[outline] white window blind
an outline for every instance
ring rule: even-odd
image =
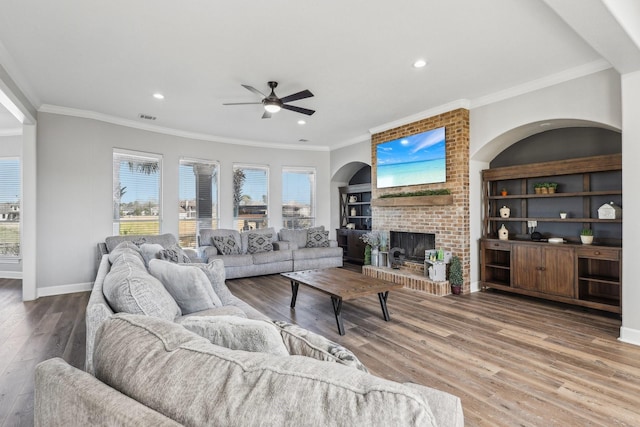
[[[181,247],[197,248],[197,238],[200,229],[218,229],[218,196],[219,190],[218,185],[219,166],[217,162],[199,160],[181,159],[179,167],[179,239]]]
[[[122,235],[159,234],[161,217],[161,156],[147,153],[140,153],[122,150],[114,150],[113,155],[113,235]]]
[[[282,209],[283,227],[291,229],[296,228],[305,228],[315,226],[315,201],[316,179],[315,169],[311,168],[296,168],[284,167],[282,174]]]
[[[238,165],[233,165],[234,227],[238,230],[248,230],[264,228],[268,227],[268,206],[269,170],[267,166]]]
[[[20,212],[21,178],[21,170],[20,159],[16,158],[0,158],[0,256],[5,257],[18,257],[20,254]]]

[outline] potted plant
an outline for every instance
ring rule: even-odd
[[[462,266],[459,257],[453,256],[451,259],[449,267],[449,280],[451,288],[452,293],[457,295],[461,293],[463,282],[463,277]]]
[[[501,192],[501,196],[506,196],[508,193],[506,188],[502,188]]]
[[[559,184],[555,183],[551,182],[553,183],[548,183],[548,193],[552,193],[551,194],[555,193],[558,185]]]
[[[535,194],[541,194],[543,185],[542,183],[536,183],[535,182],[534,187]]]
[[[547,182],[541,184],[541,194],[548,194],[549,192],[549,183],[545,183]]]
[[[587,244],[592,244],[593,240],[593,230],[588,228],[583,228],[580,233],[580,237],[582,244],[589,245]]]

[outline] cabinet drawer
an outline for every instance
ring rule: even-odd
[[[593,247],[588,248],[584,247],[580,247],[576,249],[577,257],[590,258],[612,260],[619,260],[620,254],[620,250],[616,249],[609,248]]]
[[[485,241],[483,246],[487,249],[510,251],[511,249],[511,244],[509,243],[494,241]]]

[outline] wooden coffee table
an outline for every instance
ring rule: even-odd
[[[385,322],[390,320],[386,303],[389,291],[403,287],[403,285],[385,281],[341,268],[329,268],[325,269],[310,270],[282,273],[281,275],[290,279],[292,291],[291,308],[295,308],[296,299],[299,285],[302,284],[316,289],[326,294],[330,295],[338,328],[339,335],[345,335],[341,314],[343,301],[373,294],[378,294]]]

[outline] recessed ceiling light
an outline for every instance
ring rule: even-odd
[[[296,122],[300,125],[302,125],[306,124],[306,121],[301,119]]]
[[[164,95],[160,93],[155,93],[154,92],[153,97],[160,100],[164,99]]]
[[[423,59],[418,59],[413,63],[413,67],[416,68],[422,68],[426,66],[427,65],[427,61]]]

